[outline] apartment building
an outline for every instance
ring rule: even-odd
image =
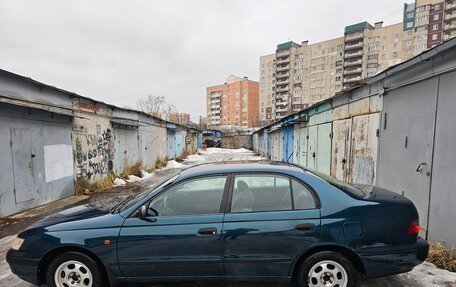
[[[456,0],[417,0],[413,3],[404,4],[403,17],[403,22],[393,25],[383,26],[383,22],[379,22],[372,25],[367,22],[359,23],[345,27],[343,37],[312,44],[305,41],[300,44],[293,42],[288,42],[277,45],[275,53],[260,57],[260,99],[259,116],[261,125],[268,124],[289,114],[307,107],[327,98],[344,89],[352,87],[365,78],[371,77],[394,65],[407,60],[451,38],[456,36]]]
[[[248,80],[248,77],[238,77],[231,75],[224,84],[206,88],[207,120],[208,127],[217,127],[219,128],[237,126],[235,127],[250,128],[257,127],[259,124],[258,116],[259,110],[259,82]]]
[[[377,23],[373,26],[367,22],[364,22],[345,27],[345,33],[343,87],[347,88],[351,87],[361,80],[365,78],[371,77],[391,66],[399,63],[407,58],[402,49],[403,43],[403,26],[401,22],[397,24],[384,27],[382,22]]]
[[[445,2],[444,19],[443,36],[443,40],[447,40],[456,36],[456,0],[446,0]]]
[[[268,124],[286,115],[303,109],[326,98],[328,94],[334,93],[341,90],[342,86],[343,44],[343,37],[338,38],[310,45],[306,40],[300,44],[293,42],[288,42],[278,45],[275,54],[266,55],[260,58],[260,124]]]
[[[169,121],[183,125],[187,125],[191,124],[190,117],[191,116],[187,113],[182,113],[174,112],[169,114]]]

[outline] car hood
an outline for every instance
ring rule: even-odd
[[[43,228],[48,229],[53,229],[57,226],[64,229],[73,229],[80,228],[81,224],[86,228],[95,227],[97,226],[92,226],[94,222],[103,222],[105,221],[100,219],[109,215],[115,215],[110,213],[110,210],[124,199],[126,197],[118,197],[103,200],[62,210],[58,212],[45,217],[33,224],[28,228],[25,231],[33,229]],[[82,221],[82,224],[78,223]],[[115,214],[117,216],[121,215]]]

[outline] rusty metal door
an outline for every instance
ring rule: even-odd
[[[426,231],[428,227],[428,220],[427,216],[429,204],[430,180],[430,172],[432,156],[435,114],[437,94],[437,79],[432,79],[391,91],[384,95],[384,108],[382,112],[382,120],[380,129],[378,175],[378,185],[403,194],[412,200],[418,209],[421,225]]]
[[[33,163],[34,155],[32,149],[32,144],[31,133],[29,129],[19,129],[13,128],[11,131],[11,138],[14,180],[15,199],[17,204],[34,199],[34,190],[35,188],[33,172]]]
[[[351,137],[351,149],[349,166],[350,174],[349,180],[353,183],[370,185],[374,183],[376,172],[377,149],[378,143],[377,131],[379,123],[379,113],[372,114],[354,117],[352,120]]]
[[[351,129],[352,123],[352,119],[338,120],[333,122],[333,128],[332,151],[332,158],[331,175],[336,178],[343,181],[348,181],[349,174],[350,160]]]

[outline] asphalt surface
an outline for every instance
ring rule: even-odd
[[[170,168],[155,172],[152,176],[138,183],[131,184],[127,187],[115,188],[100,193],[92,194],[90,197],[69,199],[67,204],[57,204],[46,206],[36,211],[16,215],[11,218],[6,218],[0,219],[0,287],[29,287],[33,285],[23,281],[13,274],[11,272],[8,265],[5,260],[6,251],[10,248],[12,241],[17,233],[29,225],[49,214],[68,207],[88,203],[97,203],[102,205],[104,201],[111,200],[120,196],[126,196],[130,194],[149,187],[178,171],[180,168]],[[440,286],[449,287],[456,286],[456,273],[452,273],[445,270],[438,269],[432,264],[425,262],[409,273],[370,280],[361,280],[360,287],[415,287],[424,286],[429,287]],[[148,285],[152,287],[214,287],[218,286],[225,287],[290,287],[296,285],[283,283],[255,282],[206,282],[202,283],[194,282],[184,282],[180,283],[171,283]],[[243,160],[260,159],[252,153],[240,150],[241,151],[214,150],[210,149],[201,155],[203,157],[193,161],[188,161],[184,162],[182,167],[205,162],[236,160]]]

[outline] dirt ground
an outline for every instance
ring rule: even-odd
[[[28,287],[34,286],[23,281],[13,274],[11,272],[5,258],[6,252],[10,247],[12,241],[17,233],[31,224],[47,215],[69,207],[89,203],[95,203],[103,205],[104,202],[113,200],[119,197],[123,197],[151,186],[172,174],[185,167],[206,162],[236,160],[244,160],[261,159],[248,150],[228,150],[211,148],[204,152],[199,156],[194,156],[180,164],[175,163],[169,167],[155,172],[153,175],[142,181],[130,184],[126,187],[118,187],[102,192],[93,194],[89,196],[75,196],[68,198],[63,201],[58,201],[42,207],[6,218],[0,219],[0,286],[17,287]],[[427,287],[442,286],[447,287],[456,286],[456,273],[454,273],[439,269],[432,264],[425,262],[410,272],[405,274],[370,280],[362,280],[359,286],[366,287],[412,287],[423,286]],[[257,287],[261,286],[268,287],[290,287],[294,285],[290,284],[278,284],[259,282],[226,283],[216,282],[194,283],[196,282],[185,282],[183,283],[171,283],[150,285],[157,287],[214,287],[218,286],[225,287]]]

